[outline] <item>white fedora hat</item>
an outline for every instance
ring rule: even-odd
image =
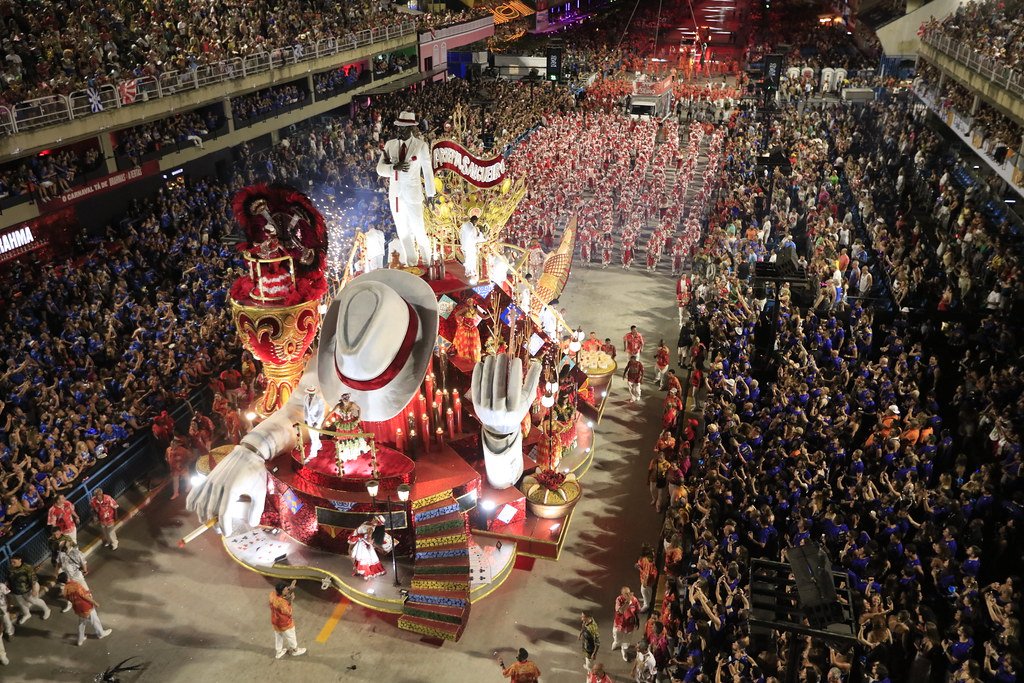
[[[400,127],[415,126],[419,123],[414,113],[409,111],[402,111],[398,117],[394,122],[394,125]]]
[[[318,356],[317,375],[325,399],[332,405],[346,392],[360,408],[362,420],[375,421],[389,420],[400,412],[416,392],[426,372],[438,332],[437,296],[423,279],[404,271],[384,269],[363,274],[350,281],[331,303],[323,320]]]

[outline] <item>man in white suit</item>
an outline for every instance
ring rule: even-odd
[[[421,255],[425,261],[430,259],[431,248],[425,229],[423,215],[423,205],[424,189],[428,198],[434,198],[435,191],[430,147],[428,143],[414,136],[418,122],[413,112],[403,111],[394,123],[404,138],[397,137],[387,141],[377,166],[378,176],[390,178],[388,200],[400,243],[400,258],[403,265],[417,265]]]

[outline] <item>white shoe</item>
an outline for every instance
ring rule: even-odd
[[[29,614],[23,614],[19,619],[17,623],[20,625],[25,623],[29,620],[31,615]]]
[[[72,609],[72,605],[69,601],[62,610],[61,609],[62,613],[66,613]]]
[[[108,636],[112,633],[112,629],[107,628],[109,629],[104,629],[97,637],[98,639],[102,639]]]
[[[110,547],[111,550],[116,551],[118,548],[118,544],[114,543],[116,544],[112,544]]]
[[[80,635],[77,640],[77,644],[80,648],[86,641],[86,636],[82,635]]]
[[[51,612],[48,608],[44,613],[42,617],[43,621],[49,619]]]
[[[292,656],[300,656],[306,653],[306,648],[297,648],[288,652]]]
[[[3,656],[1,657],[0,658],[0,664],[4,665],[5,666],[9,665],[10,662],[8,658],[9,657]]]
[[[280,659],[284,657],[287,651],[283,650],[278,650],[275,655],[275,659]]]

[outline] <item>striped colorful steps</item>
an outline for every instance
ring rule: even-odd
[[[470,572],[468,520],[450,491],[413,502],[413,527],[415,539],[415,560],[409,595],[403,606],[403,612],[398,622],[400,628],[434,638],[457,641],[461,636],[469,617],[470,605]]]

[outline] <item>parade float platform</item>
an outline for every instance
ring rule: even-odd
[[[353,563],[349,556],[324,551],[305,545],[278,529],[266,526],[248,528],[244,521],[239,519],[235,521],[239,531],[230,537],[222,538],[223,545],[231,558],[246,569],[269,577],[287,580],[310,580],[326,584],[326,589],[333,589],[355,604],[377,611],[401,615],[415,571],[414,562],[407,558],[399,558],[397,565],[401,586],[395,586],[391,562],[382,558],[387,570],[386,574],[367,580],[352,575]],[[475,602],[488,596],[503,584],[514,568],[517,549],[515,544],[505,541],[499,545],[496,539],[482,538],[471,543],[469,549],[470,602]]]
[[[338,468],[334,442],[322,438],[320,450],[311,457],[307,430],[295,449],[268,461],[268,494],[260,525],[254,528],[236,519],[237,533],[222,540],[227,553],[244,568],[270,577],[315,581],[366,608],[398,615],[398,627],[432,638],[457,640],[467,624],[471,605],[498,589],[517,565],[517,557],[558,560],[565,543],[572,517],[572,504],[559,519],[543,519],[531,513],[525,494],[516,487],[498,491],[488,486],[478,427],[471,401],[463,400],[457,429],[446,428],[426,407],[433,392],[443,388],[447,406],[449,393],[467,399],[474,360],[454,353],[457,310],[474,305],[483,315],[506,310],[511,302],[508,289],[467,282],[461,264],[448,261],[443,277],[427,280],[438,297],[441,320],[434,364],[422,387],[418,405],[414,399],[399,416],[397,424],[363,423],[363,429],[376,434],[373,453],[363,453]],[[348,536],[375,513],[384,517],[384,529],[394,539],[400,586],[395,586],[390,552],[378,554],[388,573],[368,580],[353,575]],[[583,477],[593,462],[595,450],[595,426],[601,418],[613,372],[598,380],[593,405],[580,400],[575,416],[576,440],[563,451],[557,470]],[[544,419],[537,415],[523,447],[523,474],[537,473]],[[404,414],[412,420],[407,426],[430,425],[431,438],[423,441],[421,428],[413,449],[407,429],[403,440],[393,438]],[[207,474],[232,447],[217,448],[197,463],[198,472]],[[400,502],[397,493],[403,485],[409,488],[408,502]],[[437,368],[444,348],[448,379]],[[372,480],[378,482],[377,496],[371,496],[366,485]]]

